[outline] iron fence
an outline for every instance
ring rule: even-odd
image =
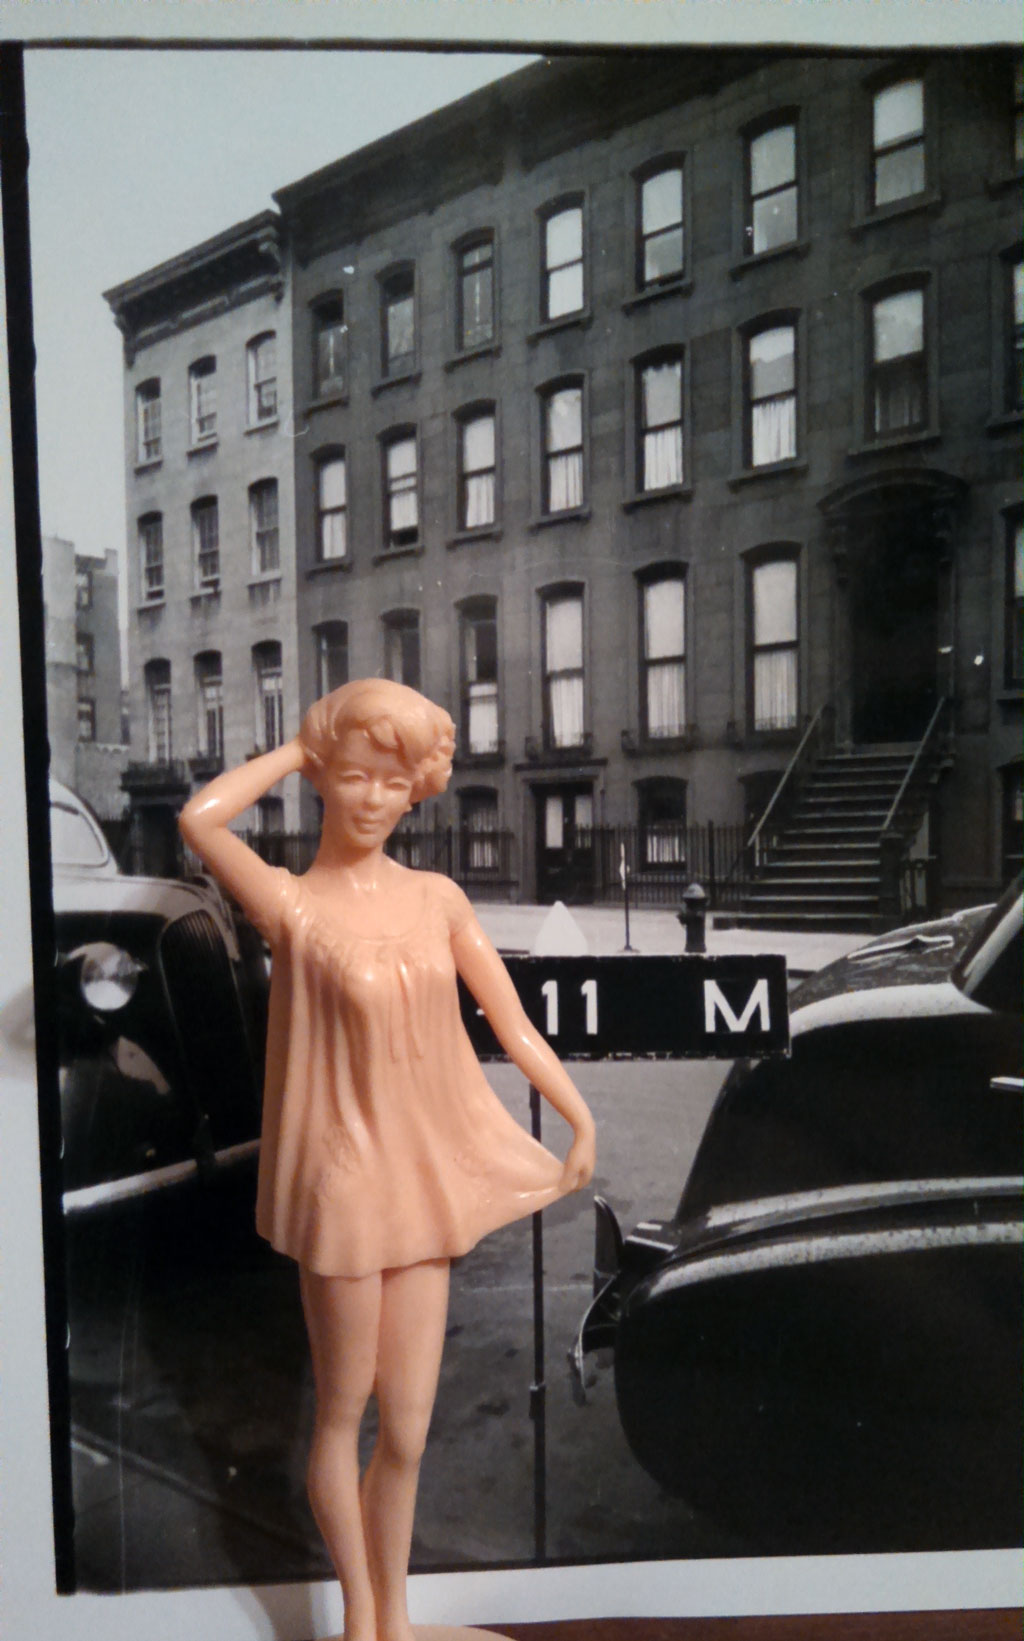
[[[632,905],[677,906],[683,890],[693,881],[699,882],[708,896],[709,909],[722,909],[738,901],[739,887],[731,873],[744,845],[744,826],[711,822],[691,826],[662,821],[646,825],[601,825],[577,834],[577,849],[592,854],[591,887],[594,901],[614,903],[623,901],[622,864],[629,872],[629,891]]]

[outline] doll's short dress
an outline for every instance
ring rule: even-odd
[[[274,1247],[317,1273],[354,1277],[468,1251],[484,1234],[553,1202],[560,1194],[561,1163],[515,1122],[488,1084],[461,1020],[451,940],[473,913],[461,889],[438,873],[414,872],[420,908],[413,925],[379,938],[354,934],[303,881],[282,868],[270,869],[270,893],[247,910],[270,944],[273,955],[256,1228]]]

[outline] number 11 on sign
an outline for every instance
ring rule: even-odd
[[[545,1023],[545,1035],[554,1038],[559,1032],[559,1005],[558,982],[554,979],[548,979],[541,988],[541,994],[544,999],[546,1008]],[[598,995],[596,979],[592,978],[583,982],[580,990],[585,1003],[585,1030],[587,1035],[596,1036],[598,1032]]]

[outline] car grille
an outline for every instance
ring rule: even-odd
[[[259,1092],[253,1058],[233,969],[221,934],[213,917],[199,910],[167,924],[160,943],[160,961],[178,1036],[187,1081],[200,1111],[209,1119],[210,1137],[215,1150],[253,1137],[258,1130]]]

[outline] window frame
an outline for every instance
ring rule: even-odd
[[[76,630],[75,638],[76,652],[76,673],[78,677],[95,677],[95,639],[93,633],[81,630]]]
[[[494,350],[498,346],[499,326],[499,287],[498,240],[495,228],[483,227],[463,235],[452,244],[451,251],[454,267],[454,359],[469,358]],[[467,341],[465,319],[465,293],[467,274],[462,261],[467,255],[486,246],[490,249],[491,322],[489,335],[473,341]]]
[[[349,621],[338,618],[329,618],[316,624],[312,630],[315,643],[315,657],[318,699],[349,682],[351,678]],[[330,642],[332,637],[343,645],[345,661],[343,669],[345,676],[340,683],[332,682],[330,675]]]
[[[495,760],[501,757],[503,744],[502,733],[500,636],[498,600],[497,595],[479,594],[462,600],[457,606],[460,725],[459,742],[465,761]],[[494,680],[470,678],[467,653],[469,630],[485,624],[493,625]],[[493,683],[495,731],[493,746],[474,746],[472,736],[473,686]],[[492,699],[490,695],[478,699]]]
[[[136,522],[136,541],[139,571],[140,606],[144,607],[162,604],[166,597],[166,564],[163,533],[163,513],[157,510],[151,510],[138,516]],[[153,574],[154,570],[158,572],[158,583],[154,584]],[[149,533],[155,528],[156,534],[155,543]]]
[[[415,262],[409,258],[388,265],[377,275],[380,339],[378,366],[378,386],[408,379],[416,374],[418,369],[420,320]],[[411,303],[412,347],[403,354],[391,354],[389,328],[390,310],[398,301]],[[404,287],[395,294],[398,286]]]
[[[252,429],[276,424],[279,416],[277,332],[270,328],[251,337],[246,346],[247,428]],[[273,374],[260,376],[259,371],[260,350],[269,343],[273,344]],[[273,401],[271,409],[261,408],[261,391],[269,382],[273,388]]]
[[[348,566],[350,558],[348,449],[342,445],[323,446],[312,454],[315,526],[313,563],[315,567]],[[344,489],[344,502],[338,507],[325,507],[323,494],[324,472],[333,465],[340,465],[343,473]],[[324,551],[324,526],[326,519],[341,517],[343,541],[341,553],[328,555]]]
[[[751,265],[800,252],[807,248],[805,227],[807,187],[803,132],[802,110],[795,105],[773,109],[746,123],[740,131],[741,149],[742,205],[738,239],[739,258],[744,266]],[[773,132],[791,127],[794,134],[794,165],[792,182],[755,194],[753,186],[752,148],[757,141]],[[781,192],[786,188],[793,188],[796,197],[795,230],[791,239],[759,250],[754,248],[754,208],[756,200]]]
[[[280,578],[281,572],[280,507],[279,483],[276,477],[268,476],[253,482],[248,489],[248,508],[251,576],[255,580]],[[262,498],[272,496],[274,500],[274,521],[272,526],[259,522],[259,514]],[[273,537],[272,563],[266,565],[263,560],[266,543],[260,541],[260,535]]]
[[[536,388],[537,416],[538,483],[535,498],[535,526],[555,524],[589,517],[589,396],[587,375],[582,372],[574,372],[550,379]],[[558,394],[570,390],[578,390],[580,394],[580,445],[549,452],[548,443],[548,412],[550,404]],[[572,454],[579,451],[580,501],[569,507],[552,510],[550,506],[551,457]]]
[[[387,429],[379,435],[382,521],[380,556],[389,558],[404,553],[416,553],[423,551],[423,529],[422,500],[420,492],[421,470],[418,429],[415,424],[403,424]],[[415,459],[413,484],[411,490],[415,502],[416,516],[415,527],[402,527],[401,534],[409,539],[395,540],[395,532],[391,520],[392,500],[400,493],[389,476],[388,467],[388,456],[393,447],[406,442],[412,443]]]
[[[802,692],[805,667],[802,652],[804,633],[802,571],[802,553],[798,543],[778,542],[763,545],[742,555],[745,578],[745,709],[748,732],[758,743],[791,740],[800,734]],[[794,567],[794,639],[759,645],[755,641],[755,578],[758,570],[778,563],[791,563]],[[768,652],[791,651],[795,658],[794,706],[792,723],[783,724],[769,723],[758,725],[755,718],[756,698],[756,655]]]
[[[637,824],[637,854],[640,871],[653,873],[662,870],[685,872],[688,818],[689,780],[681,776],[651,775],[635,781]],[[681,798],[682,819],[673,821],[657,820],[648,813],[654,799],[669,797]],[[650,848],[651,843],[657,843],[660,835],[674,845],[663,858],[658,858],[658,851]],[[670,833],[659,834],[656,829],[660,826],[672,826],[679,829],[674,839]]]
[[[729,482],[735,486],[777,475],[804,471],[807,466],[806,450],[807,446],[807,350],[805,340],[805,316],[802,309],[784,308],[760,312],[736,328],[733,334],[733,402],[741,407],[741,414],[732,417],[733,472]],[[783,327],[793,328],[794,336],[795,455],[775,462],[752,466],[752,406],[749,392],[750,344],[755,337]]]
[[[538,589],[540,609],[540,659],[542,744],[547,753],[585,752],[589,749],[591,719],[588,697],[588,618],[586,585],[578,581],[565,581],[546,585]],[[548,648],[549,644],[548,618],[550,608],[559,602],[578,602],[580,607],[581,657],[579,666],[557,669],[549,668]],[[552,679],[580,678],[581,719],[582,725],[579,741],[561,742],[555,740],[551,693]]]
[[[76,560],[75,567],[75,611],[91,611],[94,603],[94,579],[92,566]]]
[[[273,750],[284,743],[283,660],[283,645],[277,639],[263,639],[251,647],[251,659],[254,683],[255,728],[257,733],[253,745],[261,752]]]
[[[1016,545],[1018,533],[1024,532],[1024,505],[1018,504],[1003,511],[1003,687],[1014,693],[1024,693],[1024,593],[1016,592]]]
[[[95,743],[97,738],[96,731],[96,701],[92,697],[78,695],[76,705],[76,742],[83,743]],[[88,731],[83,735],[83,722]]]
[[[537,237],[537,297],[538,334],[583,322],[590,316],[590,274],[588,250],[588,214],[585,190],[572,190],[546,201],[536,209]],[[576,210],[580,212],[580,257],[555,265],[549,265],[547,247],[548,225],[558,217]],[[550,275],[578,265],[580,269],[580,303],[577,307],[552,316],[550,309]]]
[[[158,767],[169,765],[173,758],[173,718],[172,669],[170,660],[165,657],[151,657],[143,666],[143,676],[146,705],[146,728],[147,762]],[[166,746],[161,748],[161,730],[166,730]]]
[[[423,671],[423,626],[421,610],[411,606],[400,606],[381,612],[380,620],[383,654],[383,676],[397,682],[406,683],[405,670],[404,634],[415,633],[416,647],[415,668],[416,678],[407,686],[418,690],[422,689]],[[397,646],[401,664],[399,669],[403,676],[395,678],[391,666],[391,645]]]
[[[896,217],[941,204],[941,195],[937,186],[939,125],[934,65],[916,57],[905,61],[890,64],[866,77],[862,84],[859,111],[859,129],[856,147],[854,216],[851,225],[852,232],[857,233]],[[875,168],[874,115],[876,97],[896,85],[917,79],[922,83],[924,184],[920,191],[880,205],[875,204]]]
[[[217,374],[217,362],[215,354],[206,354],[191,362],[188,368],[190,449],[195,450],[209,448],[218,442],[218,413],[216,380]],[[213,385],[210,390],[212,409],[203,410],[204,390],[201,384],[212,380]],[[207,419],[211,426],[204,432],[201,423]]]
[[[155,375],[138,384],[135,389],[135,427],[136,467],[148,467],[158,465],[163,457],[162,398],[161,378]],[[147,430],[147,416],[152,415],[155,406],[156,433]],[[149,444],[156,446],[151,450],[146,450]]]
[[[930,441],[938,437],[938,339],[936,281],[930,269],[913,268],[873,283],[857,293],[855,380],[855,412],[860,441],[852,454]],[[881,433],[874,432],[874,364],[873,329],[875,304],[889,296],[916,288],[922,292],[924,393],[924,421],[916,427]]]
[[[348,396],[350,364],[350,334],[346,316],[346,300],[344,291],[340,288],[319,293],[309,304],[310,332],[311,403],[318,404],[345,401]],[[329,329],[336,329],[338,334],[338,351],[340,355],[340,375],[322,376],[320,365],[321,339]],[[336,308],[339,312],[336,320],[330,321],[330,311]]]
[[[222,651],[206,650],[194,654],[193,664],[196,704],[196,741],[198,754],[202,759],[224,759],[224,680]],[[212,688],[215,692],[212,702],[208,699],[207,692]],[[210,736],[211,716],[215,732]]]
[[[454,512],[453,540],[462,540],[493,536],[500,532],[500,428],[497,402],[491,399],[479,399],[461,406],[453,412],[452,421],[453,432]],[[474,469],[468,474],[465,464],[465,433],[469,425],[488,416],[492,423],[494,447],[493,465],[489,468]],[[467,478],[484,475],[491,473],[492,516],[487,522],[474,525],[467,523]]]
[[[500,822],[500,794],[496,787],[476,785],[460,787],[456,795],[458,833],[461,871],[468,878],[491,878],[499,876],[501,871]],[[467,811],[474,803],[494,818],[493,826],[471,828]]]
[[[690,349],[680,342],[647,350],[628,361],[626,382],[627,408],[626,419],[630,465],[631,488],[627,496],[627,507],[692,494],[693,486],[690,476],[692,469],[690,400]],[[665,486],[645,488],[643,484],[644,470],[644,440],[646,432],[643,410],[643,377],[646,370],[670,362],[678,362],[680,369],[680,440],[682,475],[679,481]]]
[[[631,218],[629,232],[633,246],[632,286],[635,300],[650,300],[661,294],[676,292],[689,282],[690,255],[689,232],[690,213],[689,156],[685,150],[676,150],[652,156],[632,172]],[[679,269],[668,274],[648,280],[645,276],[645,252],[648,241],[671,230],[673,223],[666,228],[645,233],[643,225],[643,192],[645,185],[656,177],[674,170],[680,174],[681,214],[678,224],[682,238],[682,255]]]
[[[221,586],[220,538],[219,527],[219,501],[217,495],[206,495],[193,500],[190,506],[190,517],[192,552],[193,595],[199,595],[219,593]],[[202,544],[202,520],[213,518],[216,538],[212,546]],[[215,571],[204,574],[202,565],[203,556],[214,559]]]
[[[689,644],[691,629],[688,565],[677,561],[663,562],[644,567],[636,573],[637,621],[638,644],[637,648],[638,716],[641,743],[645,748],[670,750],[679,747],[691,734]],[[647,655],[647,595],[650,588],[670,582],[681,584],[683,601],[682,622],[683,648],[677,655],[654,657]],[[650,714],[649,680],[652,666],[663,666],[670,662],[676,664],[681,670],[683,703],[682,721],[678,729],[666,734],[655,734],[651,729]]]

